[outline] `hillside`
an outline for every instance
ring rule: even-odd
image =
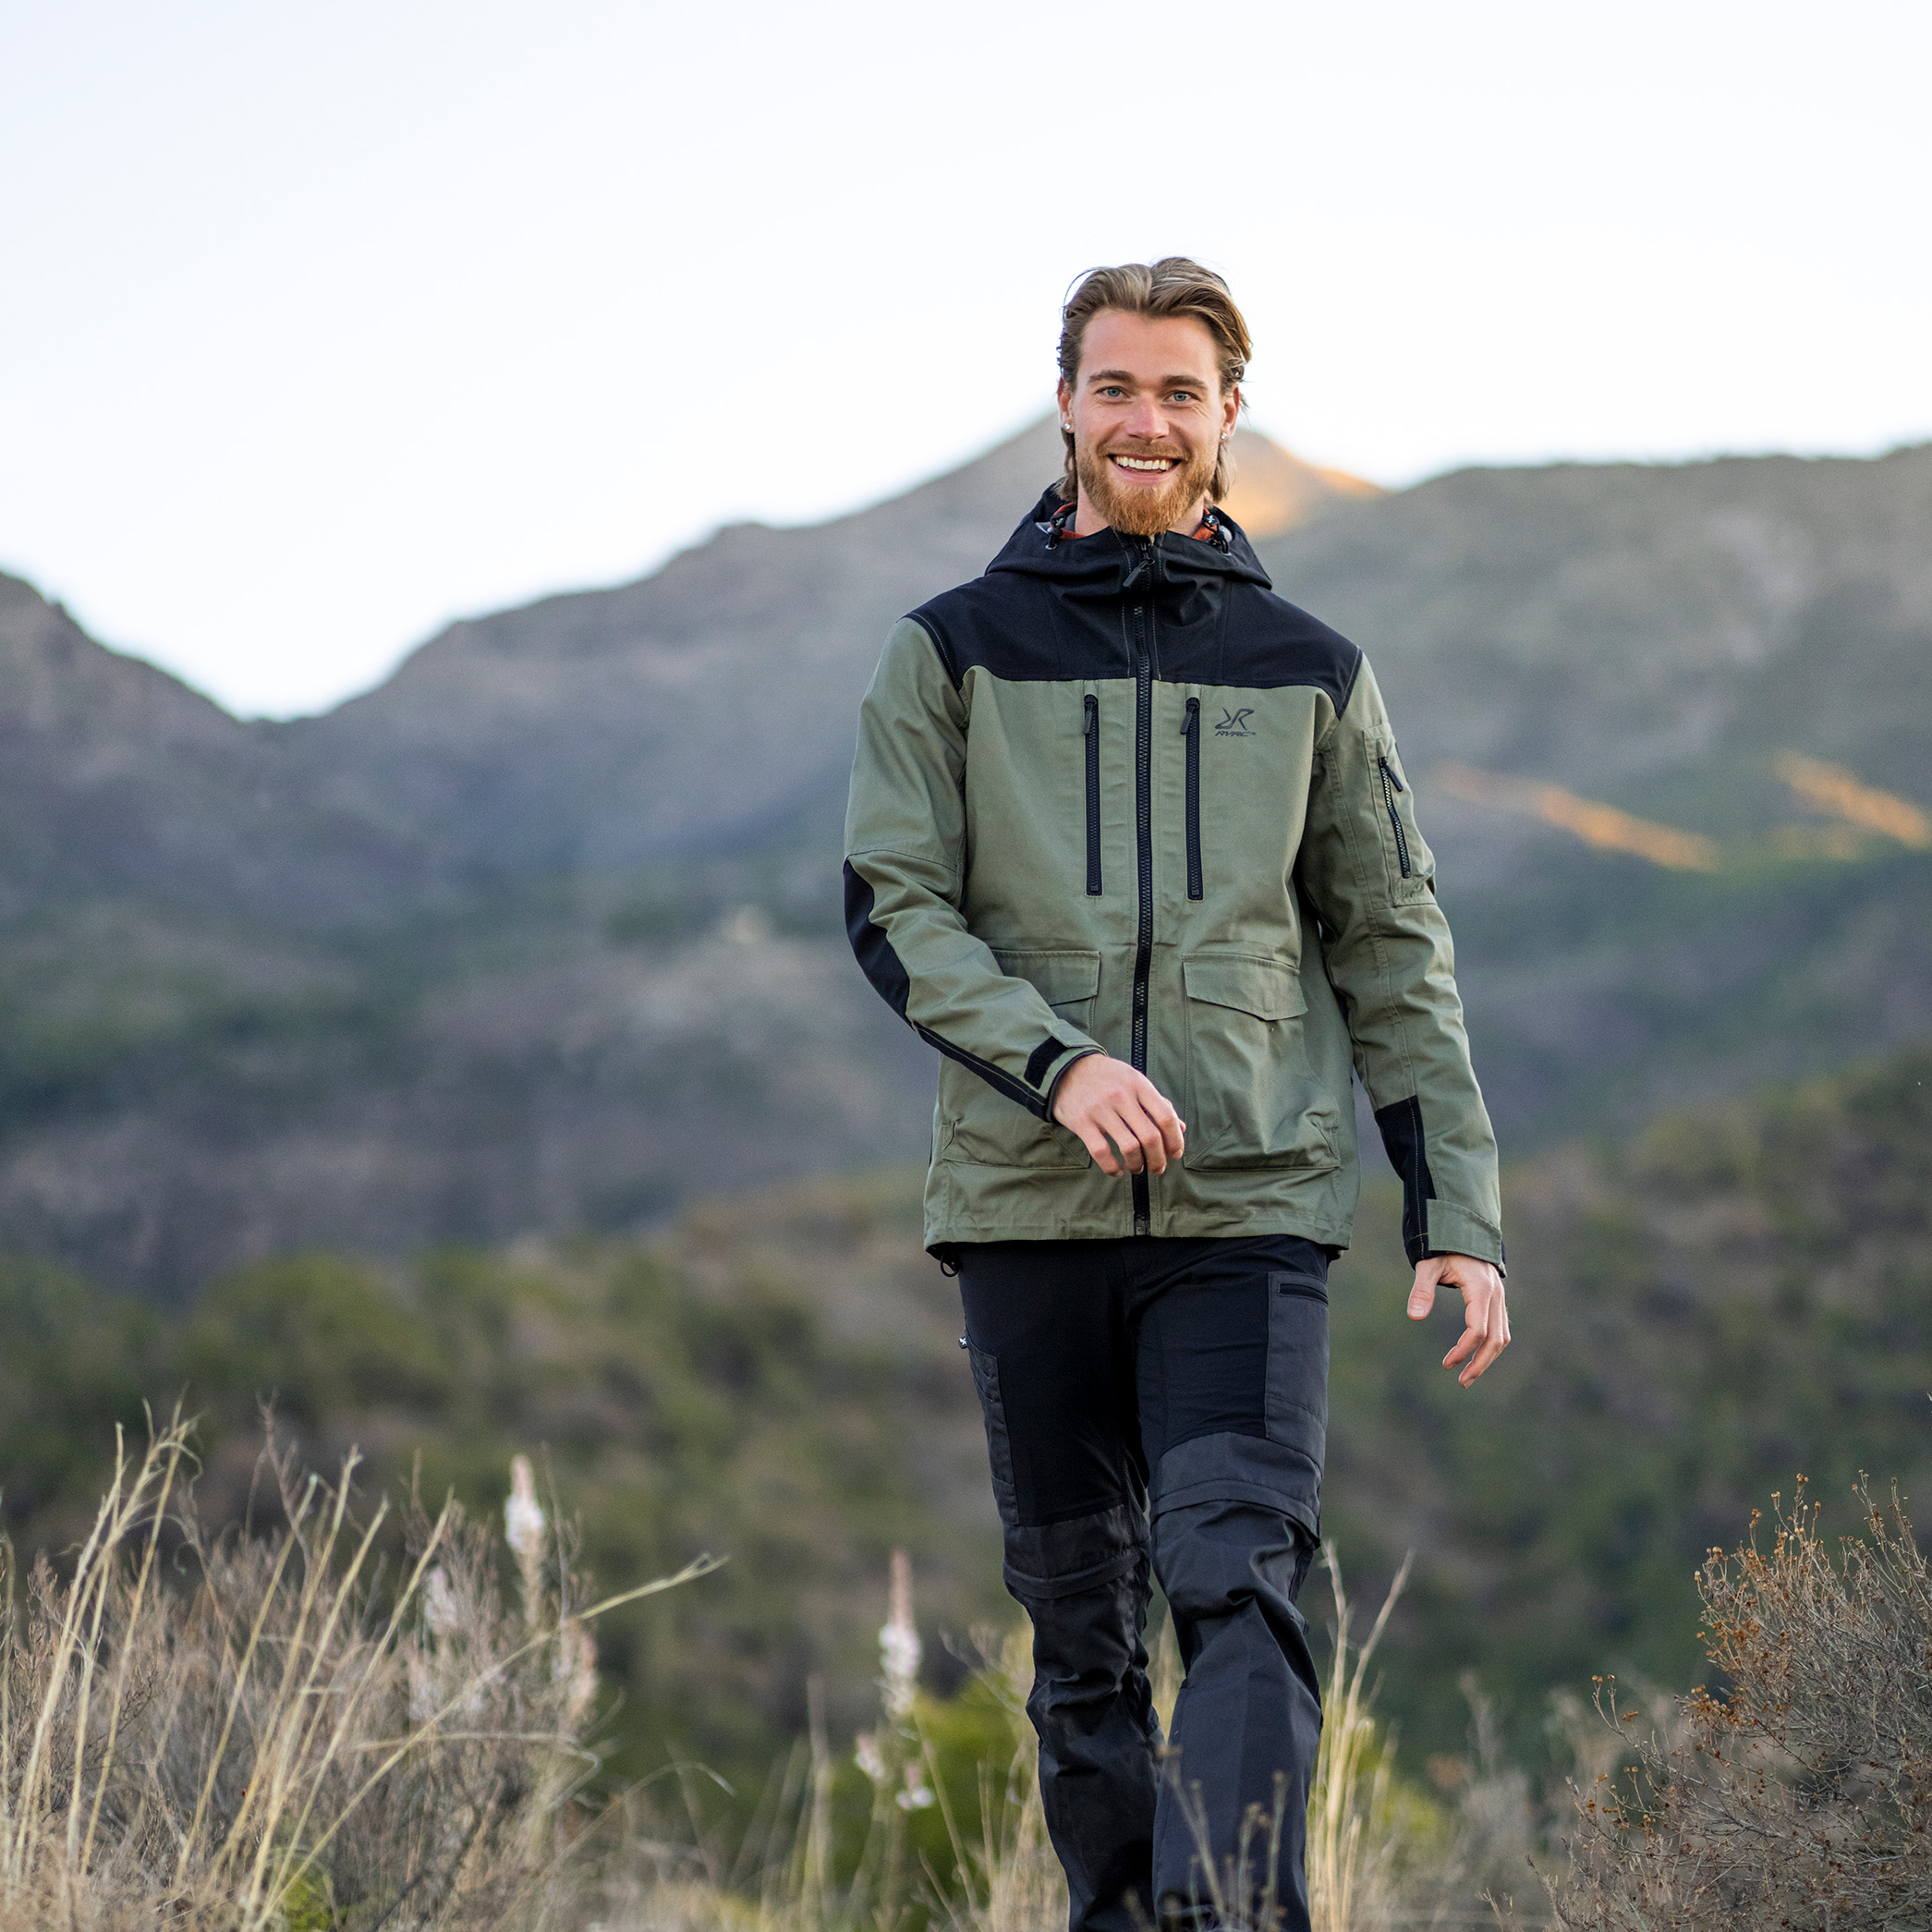
[[[245,725],[151,668],[102,649],[22,584],[0,583],[0,1241],[162,1298],[182,1299],[223,1269],[310,1245],[401,1258],[437,1243],[653,1226],[696,1192],[919,1157],[930,1115],[930,1058],[874,1001],[845,956],[836,902],[836,842],[854,708],[890,617],[985,561],[1059,460],[1045,425],[902,497],[816,529],[728,529],[642,581],[455,625],[367,697],[294,725]],[[1932,1006],[1932,842],[1911,835],[1932,801],[1932,447],[1869,462],[1771,459],[1463,473],[1382,496],[1245,436],[1241,457],[1277,585],[1363,641],[1390,696],[1455,929],[1478,1066],[1507,1148],[1634,1127],[1675,1101],[1830,1066],[1926,1033]],[[1794,752],[1840,774],[1804,792],[1786,775]],[[1618,847],[1632,841],[1695,856],[1680,869]]]
[[[1061,467],[1060,439],[1049,418],[962,468],[858,514],[807,529],[729,528],[633,586],[573,594],[454,626],[420,648],[383,687],[321,718],[271,729],[322,796],[426,829],[486,877],[624,872],[677,857],[734,851],[781,834],[804,814],[817,828],[841,808],[855,707],[892,620],[942,589],[978,573]],[[1244,431],[1233,452],[1260,509],[1282,528],[1361,496],[1366,487],[1314,469]]]
[[[507,1257],[448,1252],[383,1271],[326,1255],[259,1265],[217,1283],[177,1316],[115,1303],[43,1268],[0,1267],[10,1347],[0,1355],[0,1453],[7,1528],[23,1548],[79,1534],[115,1419],[140,1428],[142,1396],[204,1414],[202,1504],[217,1519],[244,1508],[256,1448],[255,1397],[276,1390],[284,1424],[324,1466],[352,1441],[370,1452],[369,1487],[406,1488],[419,1455],[424,1492],[500,1509],[509,1455],[543,1452],[601,1582],[614,1590],[709,1549],[732,1557],[720,1575],[627,1617],[605,1636],[603,1662],[626,1697],[617,1720],[622,1768],[639,1773],[688,1747],[755,1791],[769,1759],[803,1728],[806,1676],[825,1672],[835,1740],[870,1719],[886,1559],[894,1542],[914,1551],[930,1682],[948,1685],[974,1622],[1009,1622],[972,1379],[956,1346],[956,1292],[917,1249],[917,1175],[904,1172],[727,1196],[699,1206],[652,1241],[534,1245]],[[1360,1602],[1374,1603],[1406,1550],[1415,1576],[1382,1654],[1381,1707],[1399,1721],[1406,1763],[1463,1747],[1468,1715],[1458,1679],[1470,1670],[1534,1757],[1552,1689],[1586,1695],[1594,1673],[1681,1686],[1700,1663],[1694,1569],[1710,1545],[1734,1546],[1769,1494],[1805,1474],[1836,1534],[1860,1468],[1920,1497],[1932,1472],[1932,1051],[1917,1049],[1847,1076],[1663,1117],[1626,1152],[1568,1150],[1510,1170],[1515,1345],[1472,1391],[1437,1366],[1455,1327],[1447,1306],[1421,1331],[1406,1321],[1395,1201],[1373,1199],[1364,1243],[1331,1277],[1331,1434],[1323,1519]],[[1318,1586],[1305,1604],[1318,1630],[1327,1608]]]

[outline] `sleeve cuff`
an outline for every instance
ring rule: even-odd
[[[1051,1063],[1039,1083],[1044,1109],[1044,1118],[1052,1121],[1054,1100],[1058,1086],[1067,1071],[1078,1059],[1105,1051],[1098,1043],[1082,1043],[1071,1047]]]
[[[1426,1204],[1426,1255],[1462,1254],[1494,1264],[1501,1272],[1504,1265],[1504,1248],[1501,1229],[1467,1209],[1440,1199],[1428,1199]]]

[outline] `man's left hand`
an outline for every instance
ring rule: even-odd
[[[1494,1265],[1464,1255],[1447,1254],[1418,1262],[1406,1309],[1411,1320],[1424,1320],[1433,1309],[1437,1286],[1443,1282],[1458,1291],[1464,1298],[1465,1327],[1463,1335],[1444,1357],[1443,1366],[1450,1369],[1463,1364],[1459,1380],[1464,1389],[1473,1385],[1508,1345],[1511,1339],[1503,1280]]]

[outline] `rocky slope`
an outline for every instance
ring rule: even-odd
[[[646,580],[453,626],[376,691],[315,721],[246,726],[156,671],[99,647],[19,583],[0,586],[0,1241],[69,1258],[98,1281],[180,1296],[225,1266],[309,1244],[396,1255],[439,1242],[650,1222],[693,1191],[918,1155],[930,1100],[928,1056],[875,1002],[846,959],[838,922],[835,852],[853,709],[892,616],[983,564],[1058,465],[1045,426],[905,496],[814,530],[728,529]],[[1365,643],[1390,696],[1457,933],[1479,1065],[1507,1145],[1637,1123],[1673,1099],[1835,1063],[1926,1031],[1932,1006],[1932,851],[1820,809],[1780,774],[1783,752],[1831,761],[1908,816],[1932,803],[1932,447],[1869,462],[1780,460],[1464,472],[1383,497],[1249,440],[1245,486],[1277,585]],[[1716,870],[1671,870],[1497,803],[1547,786],[1707,840]]]

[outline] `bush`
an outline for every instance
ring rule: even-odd
[[[1649,1932],[1696,1932],[1742,1925],[1853,1932],[1932,1924],[1932,1579],[1896,1491],[1882,1508],[1860,1484],[1865,1531],[1829,1552],[1802,1486],[1789,1513],[1774,1506],[1772,1548],[1764,1553],[1753,1540],[1731,1557],[1714,1552],[1699,1576],[1708,1654],[1723,1683],[1680,1700],[1675,1735],[1634,1732],[1637,1713],[1617,1711],[1613,1682],[1598,1702],[1624,1750],[1622,1765],[1581,1795],[1570,1873],[1555,1898],[1564,1926]]]

